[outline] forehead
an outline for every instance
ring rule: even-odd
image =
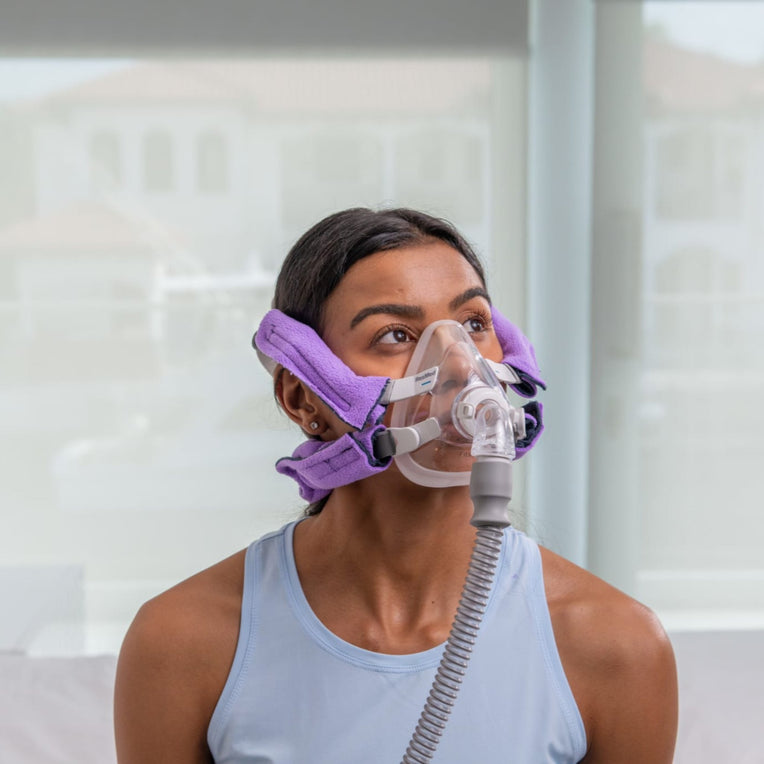
[[[469,288],[483,285],[479,275],[461,253],[443,242],[438,241],[373,254],[355,263],[348,271],[328,299],[325,308],[325,320],[378,303],[395,303],[419,305],[446,303]]]

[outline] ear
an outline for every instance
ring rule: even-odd
[[[316,394],[298,378],[282,367],[276,380],[275,393],[280,405],[289,418],[301,427],[304,433],[309,436],[320,436],[327,432],[327,422],[324,413],[325,407]]]

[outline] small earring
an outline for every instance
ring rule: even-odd
[[[319,423],[318,422],[314,420],[309,423],[309,426],[312,431],[316,431],[319,427]]]

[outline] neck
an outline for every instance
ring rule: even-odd
[[[474,537],[474,531],[469,522],[472,515],[472,504],[467,486],[436,489],[417,486],[397,474],[383,475],[337,489],[329,499],[322,515],[335,535],[335,549],[339,538],[346,552],[352,554],[355,550],[375,556],[386,574],[392,575],[404,568],[416,573],[433,569],[445,552],[455,552],[466,544],[468,558]]]
[[[372,478],[335,490],[321,513],[300,524],[295,535],[295,557],[306,597],[320,619],[334,632],[348,641],[385,652],[413,652],[441,642],[447,635],[464,581],[474,541],[474,528],[469,524],[472,508],[467,486],[442,489],[427,489],[412,485],[398,475],[378,482]]]

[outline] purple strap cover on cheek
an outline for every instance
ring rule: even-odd
[[[502,362],[512,367],[522,379],[522,383],[511,386],[514,391],[523,397],[530,398],[537,396],[537,387],[546,388],[546,384],[541,378],[537,363],[534,349],[530,342],[520,330],[500,313],[493,305],[491,311],[494,330],[504,354]]]
[[[494,330],[504,354],[502,363],[512,367],[521,378],[522,382],[511,386],[514,391],[523,397],[532,398],[536,396],[538,388],[546,389],[546,384],[541,378],[537,363],[534,349],[530,342],[520,330],[492,306],[491,311]],[[523,406],[525,417],[526,436],[516,443],[516,458],[520,458],[532,448],[544,430],[542,404],[536,401],[531,401]]]
[[[370,376],[362,377],[355,374],[329,349],[321,338],[312,328],[275,309],[266,314],[257,330],[254,341],[259,350],[291,372],[310,387],[344,422],[357,429],[376,419],[370,419],[389,380],[387,377]]]

